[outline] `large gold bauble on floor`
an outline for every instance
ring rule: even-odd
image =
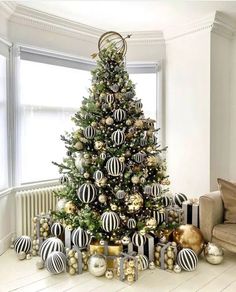
[[[104,255],[104,245],[102,245],[98,242],[94,242],[89,245],[89,250],[90,254],[100,254]],[[111,256],[119,256],[123,249],[122,245],[108,245],[108,255]],[[112,259],[108,259],[107,263],[107,267],[112,269],[114,266],[114,262]]]
[[[173,240],[183,248],[189,248],[195,251],[197,255],[200,255],[203,249],[204,245],[204,239],[200,229],[192,225],[189,224],[185,225],[181,225],[177,228],[175,230],[173,233]]]

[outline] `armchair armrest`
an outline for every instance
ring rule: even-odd
[[[212,192],[208,194],[201,196],[199,200],[200,206],[199,211],[200,209],[200,228],[205,240],[207,241],[211,241],[212,237],[212,231],[215,225],[223,223],[223,219],[224,211],[223,202],[220,193],[220,191],[215,191],[217,192]]]

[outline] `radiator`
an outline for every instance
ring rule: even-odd
[[[47,187],[34,189],[33,189],[16,192],[16,235],[18,236],[23,235],[27,235],[32,236],[33,230],[33,224],[32,219],[37,215],[43,212],[47,212],[50,210],[55,210],[56,208],[57,199],[53,192],[59,190],[64,186],[59,185]]]

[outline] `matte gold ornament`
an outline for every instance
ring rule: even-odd
[[[134,276],[130,274],[127,276],[127,281],[131,283],[134,282]]]
[[[120,158],[119,156],[119,161],[123,163],[125,162],[125,157],[121,156]]]
[[[139,182],[139,177],[135,175],[135,176],[132,177],[131,180],[133,184],[138,184]]]
[[[79,140],[74,146],[77,150],[82,150],[83,148],[83,142],[82,144]]]
[[[92,122],[91,125],[92,127],[96,127],[97,125],[97,123],[96,122]]]
[[[77,270],[72,267],[70,267],[69,270],[69,274],[71,275],[75,275],[76,271]]]
[[[146,221],[146,227],[150,229],[155,229],[157,225],[157,222],[155,218],[151,218],[147,220]]]
[[[89,178],[90,174],[86,172],[84,174],[84,178],[87,178],[85,179]]]
[[[65,205],[64,210],[67,214],[71,214],[75,213],[76,209],[76,207],[73,203],[72,201],[68,201]]]
[[[139,129],[143,128],[144,125],[142,120],[136,120],[134,124],[134,126],[137,128],[141,128]]]
[[[175,242],[183,248],[189,248],[196,252],[197,256],[198,254],[199,256],[203,249],[204,245],[204,239],[202,234],[199,228],[198,228],[193,225],[188,224],[186,225],[182,225],[176,228],[173,233],[173,238]]]
[[[107,200],[107,198],[104,194],[100,194],[102,195],[99,195],[98,199],[100,203],[104,204]]]
[[[102,141],[95,141],[94,146],[95,149],[97,150],[101,150],[103,148],[104,144]]]
[[[43,269],[44,267],[44,261],[41,259],[37,261],[36,264],[37,269]]]
[[[128,126],[132,125],[132,121],[128,119],[126,122],[127,127]]]
[[[147,165],[150,166],[156,166],[157,164],[157,160],[155,156],[148,156],[147,159]]]
[[[112,211],[116,211],[118,207],[117,206],[116,204],[111,204],[110,206]]]
[[[105,277],[108,279],[113,279],[114,275],[113,271],[111,270],[107,270],[105,274]]]
[[[208,262],[215,265],[222,263],[223,259],[224,253],[221,247],[213,243],[211,243],[209,242],[204,249],[204,255],[207,261]]]
[[[113,118],[109,117],[106,119],[106,124],[108,125],[112,125],[114,122]]]
[[[143,203],[143,199],[141,195],[142,194],[136,193],[134,194],[133,194],[129,197],[127,205],[128,205],[128,212],[132,213],[136,212],[140,210],[141,207],[142,209]]]

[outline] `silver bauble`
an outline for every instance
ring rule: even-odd
[[[23,251],[22,251],[18,253],[17,256],[19,260],[24,260],[26,257],[26,253]]]
[[[155,264],[152,260],[149,264],[149,269],[151,270],[155,269]]]
[[[44,261],[41,259],[37,261],[36,264],[37,269],[43,269],[44,267]]]
[[[223,260],[224,253],[221,247],[213,243],[211,243],[209,242],[204,249],[204,255],[207,261],[208,262],[215,265],[220,264]]]
[[[63,199],[58,200],[57,205],[57,207],[56,207],[58,211],[62,211],[64,208],[67,201],[65,198],[61,198]]]
[[[173,269],[175,273],[180,273],[182,271],[181,267],[177,264],[175,264]]]
[[[107,267],[107,263],[105,257],[103,255],[95,254],[90,257],[88,263],[88,269],[91,274],[97,277],[103,276],[105,274]]]

